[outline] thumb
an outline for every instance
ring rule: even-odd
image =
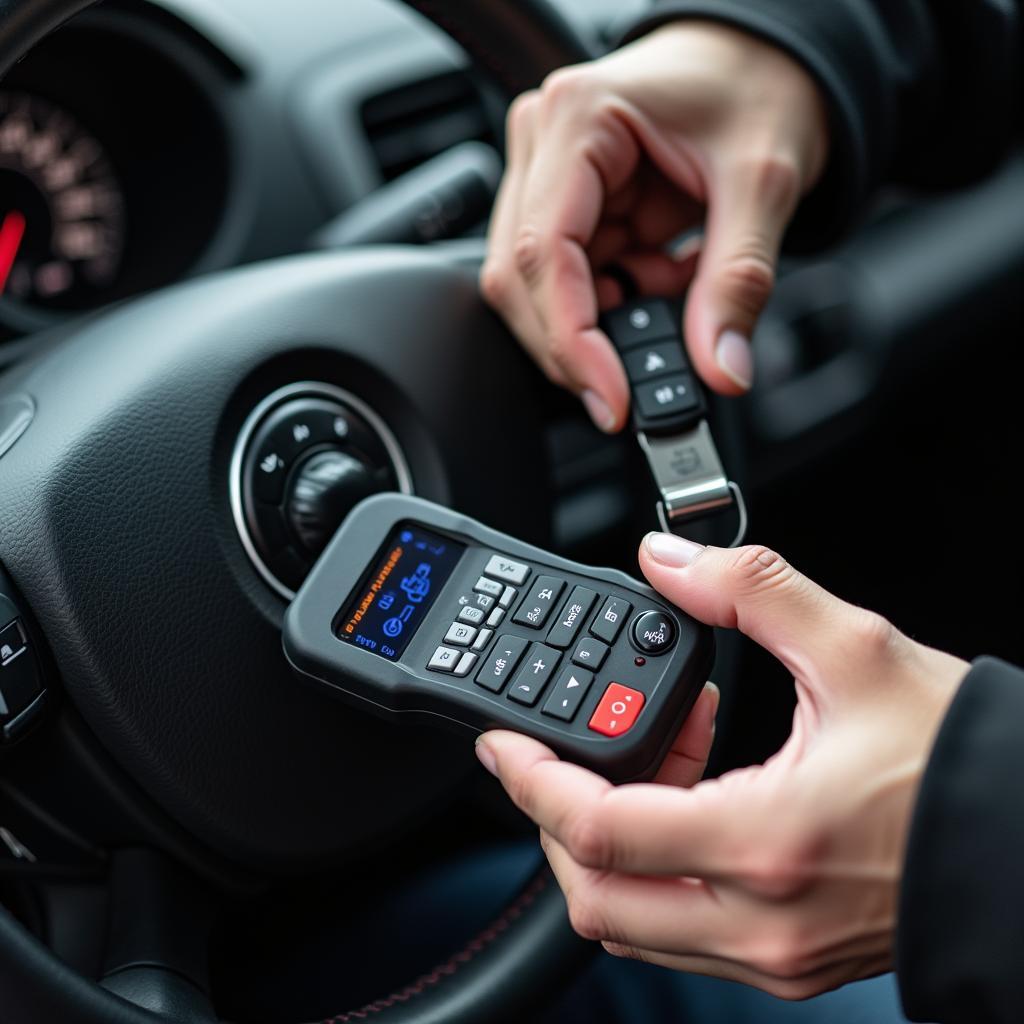
[[[712,182],[703,253],[687,305],[685,329],[690,355],[700,376],[711,388],[723,394],[734,395],[748,391],[753,381],[753,358],[749,343],[758,319],[773,290],[779,249],[787,226],[800,197],[800,175],[795,165],[775,158],[738,163]]]
[[[736,549],[707,548],[671,534],[649,533],[640,549],[640,565],[650,584],[675,605],[706,624],[738,629],[773,654],[798,678],[831,676],[831,666],[846,667],[852,644],[879,618],[834,596],[794,569],[784,558],[762,546],[748,546]]]

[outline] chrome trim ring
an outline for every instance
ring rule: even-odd
[[[381,417],[361,399],[339,387],[321,382],[307,381],[288,385],[276,390],[260,402],[245,420],[233,449],[229,472],[229,492],[231,509],[236,529],[245,552],[261,577],[275,592],[289,602],[296,593],[280,581],[264,562],[256,548],[249,530],[243,506],[242,474],[246,450],[258,425],[272,410],[286,401],[302,397],[325,398],[349,407],[363,418],[383,444],[402,493],[414,494],[412,477],[403,451],[393,433]]]

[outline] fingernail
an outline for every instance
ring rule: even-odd
[[[692,564],[705,550],[704,546],[686,539],[671,534],[651,532],[647,535],[644,542],[649,555],[656,561],[665,566],[675,568],[683,568]]]
[[[604,432],[611,432],[615,424],[615,418],[609,406],[595,391],[588,389],[582,393],[582,400],[592,420],[597,427]]]
[[[475,749],[476,755],[481,764],[493,775],[497,776],[497,768],[495,755],[491,749],[487,746],[482,737],[478,737],[475,743]]]
[[[734,383],[745,391],[750,389],[753,379],[753,357],[749,340],[735,330],[727,330],[722,333],[717,342],[715,353],[716,361],[721,369]]]

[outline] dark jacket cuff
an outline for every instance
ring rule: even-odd
[[[900,899],[896,965],[905,1011],[913,1021],[937,1021],[947,1024],[1016,1024],[1024,1019],[1024,672],[996,659],[977,660],[961,687],[938,734],[914,812]]]

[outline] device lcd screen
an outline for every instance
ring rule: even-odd
[[[353,643],[391,660],[399,658],[465,551],[465,545],[411,523],[403,523],[396,528],[377,556],[372,568],[336,621],[336,634],[341,640]]]

